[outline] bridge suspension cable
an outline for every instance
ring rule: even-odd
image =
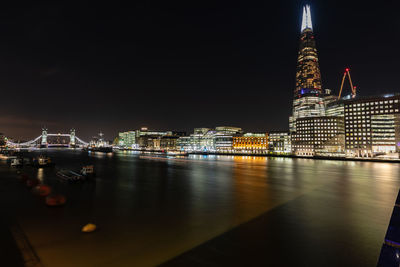
[[[78,141],[84,145],[87,145],[90,144],[82,140],[76,136],[75,137],[77,140]]]
[[[41,138],[42,138],[42,135],[41,135],[36,138],[32,140],[25,142],[21,143],[17,143],[9,141],[7,141],[7,143],[12,145],[15,146],[22,146],[29,145],[36,142]]]

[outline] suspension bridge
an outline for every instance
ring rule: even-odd
[[[21,143],[17,143],[7,140],[7,147],[19,147],[17,148],[25,147],[81,147],[88,146],[88,143],[77,137],[75,133],[75,129],[71,129],[69,134],[61,133],[54,134],[52,133],[48,133],[48,130],[45,128],[42,129],[42,134],[34,139]]]

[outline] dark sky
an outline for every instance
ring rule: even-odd
[[[103,5],[98,2],[88,4],[56,1],[28,6],[1,6],[0,11],[0,86],[1,90],[0,131],[17,138],[27,138],[40,135],[41,127],[46,124],[50,132],[66,132],[74,126],[79,137],[86,139],[102,130],[110,140],[120,131],[135,129],[144,126],[154,129],[171,129],[191,131],[195,127],[214,127],[220,125],[240,126],[247,131],[259,131],[287,129],[295,80],[295,72],[301,16],[301,1],[286,0],[282,1],[188,1],[184,2],[166,1],[136,1],[141,3],[125,5],[110,0]],[[311,2],[314,28],[316,37],[324,88],[330,88],[337,92],[344,67],[348,66],[361,95],[399,92],[400,48],[400,6],[394,1],[381,1],[370,4],[365,1],[346,1],[323,0]]]

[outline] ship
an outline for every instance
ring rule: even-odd
[[[91,140],[89,144],[84,150],[92,152],[98,152],[109,153],[113,151],[112,145],[111,147],[108,142],[103,139],[103,133],[99,132],[98,136],[94,136],[92,140]]]
[[[96,146],[88,146],[85,150],[92,152],[101,152],[108,153],[113,151],[112,147],[110,146],[94,147]]]

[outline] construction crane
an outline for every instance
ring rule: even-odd
[[[352,97],[353,99],[356,95],[356,86],[353,86],[353,85],[350,73],[350,69],[348,68],[346,68],[342,79],[339,95],[338,94],[338,99],[340,99],[343,88],[344,83],[346,76],[348,76],[351,89],[352,93]]]

